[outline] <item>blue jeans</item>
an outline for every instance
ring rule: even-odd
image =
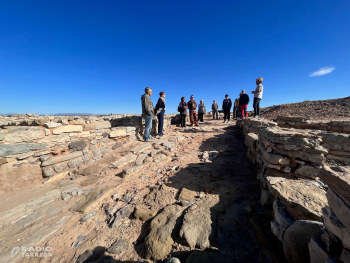
[[[163,125],[164,115],[165,111],[162,109],[159,110],[161,111],[157,114],[158,122],[158,132],[159,134],[163,134]]]
[[[145,119],[145,126],[144,139],[146,140],[150,139],[150,137],[152,126],[152,115],[148,115]]]

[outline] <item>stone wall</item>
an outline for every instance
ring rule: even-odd
[[[122,146],[125,141],[142,139],[142,135],[144,128],[142,120],[140,116],[113,115],[100,117],[96,116],[31,116],[17,115],[9,117],[1,117],[0,122],[0,194],[5,193],[14,189],[25,182],[29,184],[36,183],[44,178],[50,178],[62,174],[66,174],[82,168],[102,159],[108,153]],[[170,128],[171,120],[172,116],[166,116],[164,120],[164,131]],[[155,136],[158,123],[158,119],[154,116],[152,132]]]
[[[333,132],[344,133],[350,134],[350,121],[335,121],[321,122],[313,121],[300,117],[278,116],[277,117],[276,121],[280,127],[286,128],[307,129],[320,130]]]
[[[349,262],[350,234],[350,170],[346,161],[339,163],[343,166],[328,166],[332,159],[335,152],[339,155],[347,151],[350,138],[348,134],[335,133],[313,130],[290,129],[278,127],[276,123],[263,120],[245,119],[236,123],[242,129],[248,149],[247,155],[257,166],[257,178],[260,182],[261,188],[261,205],[272,212],[274,220],[271,221],[271,232],[283,243],[285,255],[290,262],[305,262],[301,260],[306,258],[312,262],[326,262],[327,258],[340,258],[345,262]],[[307,230],[297,233],[303,227],[310,229],[314,229],[310,237]],[[307,242],[299,242],[304,238]],[[297,240],[293,240],[297,235]]]

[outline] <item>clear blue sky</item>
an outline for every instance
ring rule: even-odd
[[[349,96],[350,60],[350,0],[298,0],[252,1],[248,0],[206,1],[154,1],[150,0],[110,1],[53,1],[21,1],[3,0],[0,4],[0,113],[29,113],[48,114],[73,112],[84,113],[141,113],[141,97],[147,85],[153,88],[154,94],[151,98],[156,102],[160,91],[165,91],[167,95],[167,113],[175,113],[181,96],[188,98],[194,93],[196,101],[203,99],[209,109],[213,99],[221,102],[227,92],[231,98],[236,98],[242,88],[249,93],[255,89],[255,79],[261,76],[264,80],[264,95],[261,106],[302,101],[335,98]],[[325,67],[329,68],[318,73],[311,74]]]

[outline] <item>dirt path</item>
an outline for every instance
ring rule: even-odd
[[[260,189],[256,177],[255,168],[246,156],[246,150],[241,133],[234,123],[224,124],[220,121],[207,120],[205,124],[201,124],[200,128],[173,128],[164,139],[154,141],[148,157],[153,162],[145,162],[141,170],[135,174],[122,179],[122,169],[118,170],[107,165],[103,166],[97,176],[79,176],[73,184],[83,186],[85,190],[91,187],[99,188],[112,186],[108,195],[91,210],[98,213],[89,220],[81,224],[79,220],[86,214],[74,213],[67,222],[56,232],[38,245],[42,247],[52,247],[52,257],[39,259],[31,257],[23,258],[17,262],[166,262],[160,260],[156,261],[146,260],[145,238],[149,232],[148,226],[151,220],[141,221],[133,216],[123,217],[116,227],[111,228],[111,218],[106,211],[115,205],[115,211],[126,206],[133,210],[136,204],[159,214],[165,207],[179,202],[179,194],[186,189],[193,200],[198,203],[209,198],[217,199],[226,208],[217,214],[217,221],[213,222],[210,238],[211,247],[197,255],[195,262],[216,262],[204,253],[218,252],[217,262],[274,262],[271,256],[259,243],[249,222],[251,214],[264,214],[259,205],[260,195]],[[169,256],[174,256],[185,262],[193,250],[181,240],[175,237]],[[60,207],[61,211],[57,215],[62,217],[71,211],[71,207],[80,201],[80,195],[67,201],[57,200],[51,205]],[[127,245],[121,253],[114,254],[106,251],[115,241],[120,239],[127,240]],[[174,143],[171,151],[160,143],[169,141]],[[114,194],[118,194],[119,198],[116,202],[110,197]],[[73,181],[65,179],[59,182],[63,185]],[[216,214],[215,206],[210,211]],[[10,247],[15,244],[5,244]],[[119,154],[126,155],[127,151]],[[200,219],[197,224],[202,224]]]

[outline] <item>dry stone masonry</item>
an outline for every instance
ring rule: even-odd
[[[17,115],[4,117],[0,117],[0,175],[6,173],[8,177],[12,175],[16,177],[25,177],[24,173],[28,170],[33,171],[27,179],[28,182],[40,180],[41,176],[45,178],[51,178],[57,175],[67,174],[69,172],[75,172],[93,163],[102,159],[106,154],[123,146],[126,141],[135,140],[136,136],[141,137],[144,129],[142,117],[133,115],[116,115],[99,117],[95,116],[43,116],[29,114],[25,115]],[[12,189],[10,181],[16,181],[16,178],[12,179],[8,178],[0,188],[0,192],[6,192]],[[164,123],[164,130],[169,129],[173,116],[166,116]],[[155,136],[158,120],[154,117],[152,134]],[[27,169],[20,169],[21,165],[25,165]]]
[[[276,122],[261,120],[246,119],[236,122],[242,130],[248,150],[247,156],[255,163],[258,170],[257,176],[261,186],[261,205],[272,212],[275,220],[271,222],[271,232],[283,243],[285,255],[289,262],[325,262],[332,259],[349,263],[350,235],[350,171],[349,166],[350,147],[349,127],[349,122],[312,123],[299,117],[287,117],[279,116]]]

